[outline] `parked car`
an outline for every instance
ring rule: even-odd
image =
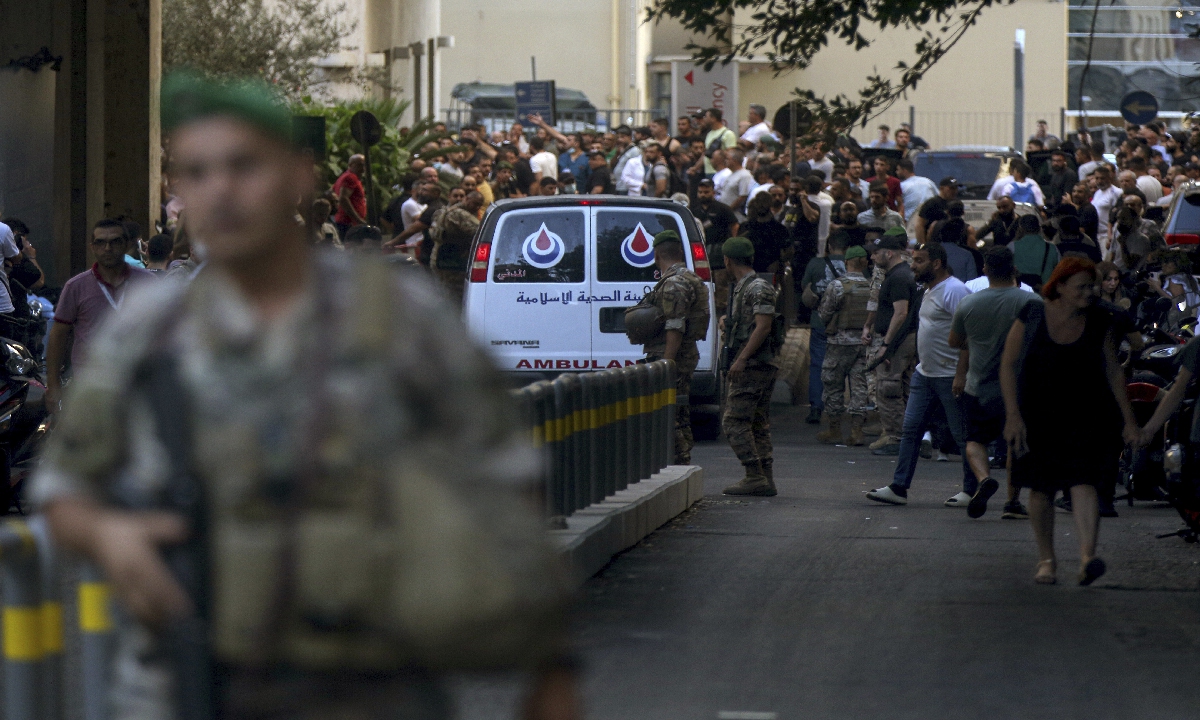
[[[1163,226],[1164,239],[1168,247],[1180,246],[1190,249],[1200,246],[1200,183],[1189,181],[1174,191]]]
[[[585,372],[632,365],[643,357],[641,346],[631,345],[625,334],[624,312],[652,289],[659,276],[651,243],[654,235],[666,229],[677,231],[688,249],[686,263],[707,285],[711,303],[713,290],[702,230],[686,206],[670,200],[619,196],[563,195],[497,201],[486,213],[472,248],[473,263],[464,294],[464,315],[470,334],[490,350],[499,367],[524,384],[550,378],[564,372]],[[718,339],[715,311],[705,340],[700,342],[700,358],[690,395],[692,405],[716,404],[719,398],[717,365]]]
[[[1024,157],[1019,153],[1008,149],[988,147],[958,146],[952,148],[918,153],[912,156],[915,174],[931,179],[935,184],[947,177],[954,177],[960,182],[960,198],[964,200],[985,200],[995,181],[1010,174],[1009,169],[1011,161]]]

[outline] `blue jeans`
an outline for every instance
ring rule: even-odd
[[[966,458],[963,419],[960,405],[952,392],[953,378],[930,378],[917,371],[912,376],[909,399],[906,406],[898,458],[892,485],[906,489],[910,487],[918,460],[922,438],[935,415],[936,404],[940,404],[944,410],[954,442],[958,446],[962,459],[964,476],[963,491],[972,496],[979,485]]]
[[[826,353],[827,337],[823,327],[819,329],[813,325],[810,334],[810,367],[808,393],[811,409],[824,410],[823,396],[822,366]]]

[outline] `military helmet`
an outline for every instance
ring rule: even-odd
[[[638,345],[643,345],[660,336],[665,331],[665,315],[657,306],[647,303],[643,303],[627,309],[624,314],[625,330],[631,344]]]

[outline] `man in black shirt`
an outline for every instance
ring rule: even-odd
[[[993,214],[988,224],[976,232],[976,240],[982,240],[990,234],[993,238],[993,244],[997,246],[1006,246],[1021,236],[1018,224],[1018,218],[1015,212],[1015,206],[1011,198],[1003,196],[996,200],[997,210]]]
[[[615,194],[615,186],[607,160],[603,152],[594,150],[588,153],[590,173],[589,172],[587,194]]]
[[[538,194],[530,189],[535,177],[528,161],[519,159],[518,149],[511,145],[503,145],[500,150],[499,157],[501,161],[505,161],[511,164],[517,189],[525,195]]]
[[[874,243],[872,261],[886,273],[880,289],[873,324],[863,328],[864,341],[871,341],[873,358],[887,357],[875,367],[878,408],[882,429],[881,438],[870,446],[873,451],[899,445],[908,391],[916,353],[915,314],[914,301],[917,296],[917,288],[913,272],[902,254],[907,248],[906,236],[902,228],[894,228]]]
[[[1065,257],[1069,252],[1085,256],[1093,262],[1098,264],[1102,259],[1101,251],[1095,242],[1081,233],[1079,218],[1073,215],[1068,215],[1058,218],[1057,246],[1061,257]]]
[[[1067,155],[1061,150],[1055,150],[1050,156],[1050,171],[1048,179],[1043,188],[1043,192],[1047,208],[1052,211],[1064,202],[1064,197],[1070,194],[1078,179],[1077,171],[1070,168]]]
[[[697,198],[691,207],[692,213],[704,229],[706,245],[715,287],[715,294],[718,304],[723,303],[727,299],[730,282],[730,274],[725,268],[721,247],[724,241],[737,234],[739,225],[736,215],[729,207],[715,199],[713,182],[709,179],[700,179],[697,189]]]
[[[948,203],[957,199],[959,190],[958,181],[952,177],[945,177],[939,183],[939,195],[924,202],[917,212],[918,218],[915,230],[918,243],[923,243],[927,241],[927,234],[935,222],[948,218]]]

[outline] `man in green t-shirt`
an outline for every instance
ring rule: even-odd
[[[702,158],[704,175],[710,178],[716,171],[710,159],[715,150],[726,150],[734,148],[737,142],[737,134],[724,125],[722,109],[716,108],[710,108],[705,111],[701,124],[706,133],[704,140],[705,146],[704,156]],[[701,163],[697,161],[697,166]]]

